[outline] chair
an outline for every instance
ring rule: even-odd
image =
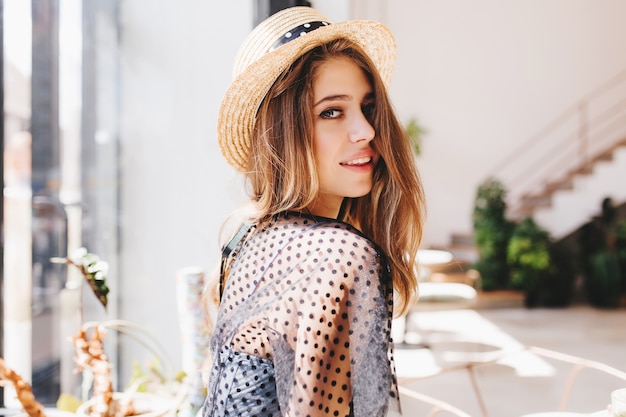
[[[406,386],[412,382],[458,371],[467,372],[471,383],[471,392],[477,403],[482,417],[487,417],[491,415],[488,409],[489,398],[483,389],[488,376],[483,376],[483,384],[479,384],[478,370],[498,365],[510,365],[517,355],[530,355],[535,358],[543,358],[563,364],[569,369],[565,383],[561,388],[562,394],[555,401],[559,405],[552,410],[540,410],[530,413],[522,413],[519,417],[560,416],[571,416],[576,414],[568,411],[572,393],[581,371],[586,370],[598,371],[601,376],[605,376],[615,380],[615,387],[626,386],[626,372],[619,370],[604,363],[530,345],[519,350],[504,351],[488,360],[477,362],[471,362],[445,368],[434,374],[428,376],[402,379],[398,382],[402,388],[401,392],[413,398],[418,398],[423,394]],[[511,383],[506,383],[506,392],[514,396],[520,396],[523,390]],[[537,395],[530,398],[521,398],[520,401],[532,404],[537,402]],[[545,396],[549,391],[542,391],[537,394]],[[610,401],[608,391],[606,405]],[[597,409],[602,409],[605,405],[601,404]],[[499,385],[504,385],[500,380]],[[522,375],[515,378],[523,378]],[[500,391],[495,395],[501,395]]]
[[[403,386],[399,386],[399,390],[400,396],[410,397],[427,405],[428,411],[427,417],[432,417],[444,413],[459,417],[471,417],[470,415],[446,402],[418,392],[413,391]]]
[[[429,343],[425,341],[418,343],[410,343],[408,335],[407,323],[412,315],[421,312],[440,310],[450,310],[472,308],[477,303],[478,290],[480,286],[480,274],[473,269],[469,269],[466,262],[455,260],[452,254],[448,251],[427,249],[418,251],[418,258],[420,282],[418,287],[419,299],[411,308],[407,314],[394,320],[393,325],[393,339],[397,346],[407,347],[416,347],[429,348]]]

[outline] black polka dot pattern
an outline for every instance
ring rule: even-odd
[[[322,21],[316,21],[312,22],[309,22],[294,28],[287,32],[282,36],[270,47],[269,52],[273,51],[282,45],[287,43],[292,40],[305,35],[313,30],[317,29],[324,26],[328,26],[330,23]]]
[[[384,255],[374,244],[349,225],[331,219],[315,218],[297,213],[282,213],[269,223],[259,227],[239,246],[226,283],[215,330],[211,342],[211,351],[214,361],[209,381],[208,394],[203,410],[203,417],[232,416],[352,416],[359,417],[386,416],[388,412],[400,412],[390,336],[392,305],[392,287]]]

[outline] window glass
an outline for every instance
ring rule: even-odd
[[[73,280],[82,283],[80,275],[61,264],[51,262],[51,257],[64,257],[73,250],[82,246],[106,259],[115,272],[117,255],[118,191],[116,99],[114,95],[117,90],[117,1],[85,2],[81,0],[2,0],[4,46],[2,55],[4,95],[4,190],[3,283],[3,355],[7,365],[31,382],[37,399],[45,405],[54,405],[61,391],[80,395],[79,377],[74,373],[73,350],[70,337],[78,331],[78,310],[81,305],[84,321],[103,318],[104,312],[94,297],[69,285]],[[5,405],[17,406],[13,389],[5,389]],[[116,301],[112,300],[110,307],[114,309]],[[115,359],[114,350],[108,355]]]

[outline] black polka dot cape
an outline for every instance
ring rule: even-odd
[[[276,417],[335,416],[369,417],[399,415],[400,407],[390,337],[393,301],[392,284],[387,261],[382,251],[373,243],[348,224],[336,220],[295,213],[282,213],[267,224],[256,229],[239,243],[225,286],[215,329],[211,339],[211,353],[214,360],[209,380],[208,393],[202,412],[204,417],[241,416],[272,416]]]

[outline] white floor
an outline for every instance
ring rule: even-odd
[[[598,310],[583,305],[560,309],[530,309],[518,308],[417,312],[412,315],[407,323],[409,340],[425,342],[430,348],[415,348],[400,345],[395,351],[396,365],[399,378],[403,385],[421,393],[443,400],[457,407],[473,417],[519,417],[528,413],[558,410],[572,367],[569,363],[551,359],[526,351],[514,355],[530,345],[604,363],[626,373],[626,309],[612,310]],[[566,409],[573,412],[590,414],[606,408],[611,390],[626,386],[626,381],[593,369],[584,369],[578,374]],[[414,400],[402,396],[403,416],[427,416],[427,409]],[[475,369],[474,375],[480,391],[480,398],[474,391],[470,374],[463,366],[468,363],[483,363]],[[500,357],[503,352],[511,352],[505,359],[488,365],[484,363]]]

